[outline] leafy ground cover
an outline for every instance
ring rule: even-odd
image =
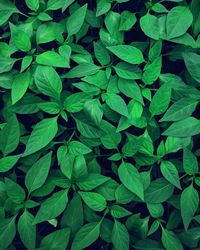
[[[0,0],[0,92],[1,96],[0,157],[0,250],[30,249],[51,250],[111,249],[120,250],[167,250],[200,249],[200,216],[199,201],[200,179],[199,165],[200,115],[199,103],[200,95],[200,0],[185,1],[181,0],[112,0],[83,1],[65,0]]]

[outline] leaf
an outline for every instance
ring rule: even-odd
[[[43,202],[34,220],[34,224],[36,224],[53,219],[60,215],[64,210],[66,207],[68,200],[67,193],[68,195],[68,190],[63,190],[61,191],[55,192],[54,194]]]
[[[56,10],[62,8],[66,1],[64,0],[49,0],[47,3],[47,9],[45,10]]]
[[[100,70],[100,67],[95,65],[91,63],[83,63],[79,65],[70,70],[70,71],[62,76],[62,78],[78,78],[86,76],[92,75],[96,73]]]
[[[181,194],[180,204],[181,206],[181,215],[183,222],[185,230],[188,230],[188,228],[193,217],[198,208],[199,204],[199,197],[198,193],[191,183],[191,185],[189,187],[185,188]]]
[[[191,25],[193,20],[193,16],[188,7],[180,6],[176,6],[169,11],[167,15],[166,27],[167,33],[167,38],[169,39],[181,36],[182,35],[186,32]]]
[[[94,51],[96,58],[101,65],[107,65],[110,61],[110,57],[108,52],[103,46],[100,42],[96,42],[95,44],[94,42]]]
[[[181,189],[181,185],[180,184],[178,172],[175,165],[169,161],[162,161],[160,166],[161,172],[165,179],[167,180],[175,186],[180,189]]]
[[[26,52],[30,50],[31,48],[31,43],[29,35],[25,32],[21,30],[18,30],[17,28],[17,30],[13,32],[12,37],[12,39],[16,47],[20,50],[24,52]]]
[[[184,137],[193,136],[200,133],[200,121],[193,117],[189,117],[182,120],[174,122],[163,134],[163,135],[168,136],[180,137]]]
[[[120,91],[121,92],[128,97],[132,98],[137,101],[141,103],[142,105],[143,103],[143,98],[140,88],[136,82],[134,81],[121,78],[119,78],[118,83],[118,87]]]
[[[96,173],[90,173],[89,175],[77,181],[77,184],[80,189],[86,191],[91,191],[91,190],[96,188],[109,180],[109,177],[104,176]]]
[[[102,108],[100,103],[98,99],[91,99],[93,100],[89,100],[84,103],[84,111],[88,116],[93,121],[95,125],[99,126],[102,120],[103,114]]]
[[[33,165],[28,171],[25,178],[25,184],[29,192],[29,194],[33,192],[35,190],[41,187],[45,182],[47,178],[51,164],[52,152],[50,152],[41,158],[36,162]]]
[[[194,99],[185,97],[186,98],[182,98],[176,102],[172,105],[170,107],[161,119],[160,121],[162,122],[167,121],[178,121],[186,118],[190,116],[194,111],[196,107],[198,102],[195,100]]]
[[[151,102],[150,107],[149,109],[153,116],[154,115],[159,115],[165,112],[169,105],[171,97],[171,89],[167,84],[163,84],[156,92]]]
[[[35,83],[39,91],[45,95],[52,97],[59,100],[62,89],[62,83],[60,78],[56,71],[51,67],[45,66],[38,66],[36,70],[34,75]]]
[[[73,12],[70,16],[67,21],[66,27],[67,27],[68,36],[71,36],[77,33],[78,33],[82,26],[84,21],[87,9],[87,4],[85,4],[85,5],[79,8]]]
[[[27,248],[28,249],[34,249],[36,244],[36,227],[33,223],[34,218],[31,213],[27,212],[29,211],[25,209],[23,213],[20,217],[18,223],[18,231],[21,239],[23,243]]]
[[[0,5],[0,15],[1,17],[0,22],[0,26],[7,22],[7,21],[9,18],[13,13],[17,13],[18,11],[18,10],[15,6],[13,2],[9,0],[1,0]]]
[[[152,203],[154,204],[161,203],[167,200],[172,196],[174,189],[173,185],[171,184],[163,178],[159,178],[151,182],[150,186],[145,190],[145,201],[148,203]]]
[[[84,249],[89,246],[98,239],[98,238],[100,234],[100,228],[101,222],[94,222],[86,224],[76,233],[76,234],[73,241],[72,245],[71,250],[80,250]]]
[[[129,248],[129,235],[128,231],[125,226],[121,223],[119,221],[115,220],[115,221],[112,232],[112,242],[116,250],[128,250]]]
[[[80,195],[83,200],[87,205],[89,207],[95,211],[103,211],[106,207],[106,199],[101,195],[97,193],[93,192],[79,192]]]
[[[11,97],[12,99],[12,104],[14,104],[20,100],[25,94],[28,88],[31,81],[30,71],[29,70],[25,72],[18,75],[15,78],[12,85]]]
[[[90,153],[92,150],[88,147],[80,142],[76,141],[71,141],[68,145],[69,153],[72,155],[77,156],[81,154],[82,155]]]
[[[104,98],[106,102],[106,103],[111,109],[120,114],[124,116],[128,117],[128,110],[125,102],[124,101],[119,95],[111,93],[106,93],[105,95],[104,93]]]
[[[140,22],[140,26],[143,32],[149,37],[156,40],[159,40],[159,25],[158,18],[155,16],[148,13],[147,14],[142,17],[141,16]]]
[[[166,249],[167,250],[183,250],[183,247],[180,241],[174,232],[170,231],[166,229],[162,229],[162,242],[164,246]]]
[[[200,66],[200,55],[197,54],[192,52],[185,52],[184,54],[183,52],[183,57],[186,67],[188,71],[194,80],[195,79],[199,84],[200,82],[200,70],[199,72]]]
[[[14,115],[12,115],[0,133],[0,148],[4,155],[5,156],[14,151],[17,147],[19,143],[20,136],[20,132],[19,123],[16,116]]]
[[[58,130],[57,119],[57,117],[52,117],[54,118],[48,118],[44,119],[35,125],[33,130],[28,140],[25,151],[23,154],[23,157],[34,153],[38,151],[43,148],[51,142],[56,135]]]
[[[79,195],[77,193],[71,200],[68,205],[63,214],[61,221],[61,226],[64,227],[69,227],[71,230],[72,234],[76,233],[80,228],[83,224],[84,218],[83,211],[83,207],[81,199]]]
[[[16,232],[15,219],[17,217],[13,216],[15,217],[5,219],[1,219],[0,224],[0,249],[7,249],[7,248],[12,242],[15,236]]]
[[[10,170],[17,162],[21,156],[21,154],[19,155],[7,156],[3,158],[0,159],[0,172],[6,172]]]
[[[111,6],[111,1],[109,0],[99,0],[97,3],[97,8],[96,15],[97,17],[102,15],[106,13],[110,10]]]
[[[126,216],[131,215],[131,212],[130,212],[124,208],[117,205],[113,205],[115,206],[112,206],[111,211],[111,215],[116,218],[122,218]]]
[[[139,197],[143,200],[144,200],[144,189],[140,174],[139,174],[137,170],[132,164],[128,163],[122,163],[119,168],[118,170],[118,174],[120,179],[124,186]]]
[[[68,112],[78,112],[82,110],[86,101],[91,97],[87,94],[82,92],[80,92],[72,94],[66,98],[64,102],[64,106]]]
[[[129,63],[134,64],[141,64],[144,60],[142,52],[137,48],[129,45],[119,45],[115,46],[107,47],[107,49],[122,60]]]
[[[10,199],[14,202],[18,204],[22,203],[25,199],[26,195],[25,192],[22,187],[10,179],[9,178],[5,178],[5,185],[7,194]]]
[[[44,237],[41,242],[40,247],[46,249],[53,250],[57,249],[58,250],[65,250],[67,247],[69,241],[70,233],[70,229],[68,228],[64,228],[53,232]]]
[[[50,66],[57,67],[65,68],[69,68],[70,67],[68,61],[69,60],[67,60],[63,57],[57,53],[53,51],[47,51],[45,52],[44,52],[40,54],[36,57],[36,62],[39,64]]]
[[[137,20],[135,14],[130,12],[130,11],[125,10],[125,12],[124,10],[121,14],[121,18],[120,22],[119,31],[127,31],[131,29],[134,24],[135,24]]]
[[[183,167],[185,172],[190,175],[194,175],[194,174],[198,173],[198,162],[196,157],[189,149],[185,148],[184,147],[183,154]]]
[[[27,5],[30,10],[31,8],[31,10],[36,12],[39,8],[39,0],[25,0],[26,4]]]
[[[119,62],[121,63],[119,63],[115,66],[114,67],[115,70],[118,76],[125,79],[132,80],[141,79],[141,73],[140,69],[136,66],[131,65],[127,63]]]
[[[152,84],[157,80],[160,75],[162,64],[162,57],[160,56],[158,57],[151,63],[145,66],[144,72],[142,77],[142,81],[147,85],[151,85]]]
[[[64,31],[64,27],[61,23],[51,22],[47,22],[49,23],[44,23],[40,25],[37,29],[36,34],[36,38],[37,44],[41,44],[50,42],[56,40],[61,36]]]

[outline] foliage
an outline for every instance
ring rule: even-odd
[[[199,201],[200,179],[199,165],[200,157],[200,118],[199,114],[200,88],[200,7],[199,0],[96,0],[0,0],[0,83],[1,101],[0,152],[0,249],[16,250],[21,249],[61,250],[102,249],[169,250],[200,249],[200,216]]]

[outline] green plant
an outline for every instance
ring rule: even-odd
[[[99,0],[95,1],[53,0],[0,0],[0,86],[1,90],[0,163],[0,250],[9,249],[73,250],[90,249],[108,249],[125,250],[131,249],[176,250],[200,248],[200,218],[199,199],[200,179],[199,164],[200,150],[199,146],[200,132],[199,107],[200,93],[200,0],[148,0]]]

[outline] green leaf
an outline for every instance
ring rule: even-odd
[[[162,229],[162,242],[166,250],[183,250],[183,246],[182,246],[181,242],[174,232],[170,231],[166,229]]]
[[[185,229],[186,230],[187,230],[193,217],[199,206],[199,196],[197,190],[193,187],[192,183],[190,186],[184,189],[181,195],[180,203],[181,207],[181,215]]]
[[[38,66],[36,70],[34,75],[35,83],[39,91],[45,95],[52,97],[59,100],[62,89],[62,83],[60,78],[56,71],[51,67],[45,66]]]
[[[120,114],[124,116],[128,117],[129,113],[128,115],[128,110],[125,102],[124,101],[119,95],[111,93],[107,93],[103,95],[104,100],[105,98],[106,103],[111,109]]]
[[[102,108],[100,103],[98,99],[91,99],[93,100],[89,100],[84,103],[84,111],[89,118],[93,121],[95,125],[99,126],[102,120],[103,114]]]
[[[12,115],[9,119],[5,126],[3,128],[0,133],[0,148],[4,155],[5,156],[14,151],[17,147],[19,143],[20,136],[20,132],[19,123],[15,115]]]
[[[178,172],[175,165],[172,162],[168,161],[162,161],[160,166],[161,172],[165,179],[167,180],[175,186],[180,189],[181,189],[181,185],[180,184]]]
[[[125,10],[125,12],[124,10],[121,14],[121,17],[119,29],[121,31],[127,31],[131,29],[134,24],[135,24],[137,20],[135,14],[130,12],[130,11]]]
[[[81,199],[79,195],[77,194],[72,198],[63,214],[61,221],[61,226],[64,227],[69,227],[71,230],[72,234],[76,233],[80,228],[83,224],[84,218],[83,211],[83,207]]]
[[[10,179],[9,178],[5,178],[5,185],[7,194],[10,199],[14,202],[18,204],[22,203],[25,199],[26,195],[25,192],[22,187]]]
[[[90,191],[101,185],[109,180],[109,177],[104,176],[99,174],[94,173],[90,173],[89,175],[77,181],[77,184],[80,189],[86,191]]]
[[[167,38],[169,39],[181,36],[182,35],[186,32],[191,25],[193,20],[193,17],[191,12],[188,7],[180,6],[176,6],[169,11],[167,15],[166,27],[167,33]]]
[[[35,190],[41,187],[45,182],[47,178],[51,164],[52,152],[50,152],[41,158],[36,162],[33,165],[28,171],[25,178],[25,184],[29,192],[29,194],[33,192]]]
[[[167,200],[172,196],[174,189],[173,185],[171,184],[163,178],[159,178],[151,182],[150,186],[145,190],[145,201],[148,203],[152,203],[154,204],[161,203]]]
[[[25,0],[26,4],[27,5],[30,10],[31,8],[31,10],[36,12],[39,8],[39,0]]]
[[[150,85],[154,83],[158,78],[160,75],[162,64],[162,57],[161,56],[157,57],[152,63],[146,65],[144,69],[144,74],[143,72],[142,80],[146,85]]]
[[[138,85],[135,81],[125,79],[121,78],[119,78],[118,83],[118,87],[120,91],[121,92],[128,97],[132,98],[137,101],[141,103],[142,105],[143,103],[143,98],[140,87]]]
[[[111,215],[116,218],[121,218],[131,215],[131,212],[122,207],[118,206],[119,205],[114,205],[113,207],[112,205],[111,211]]]
[[[87,4],[85,4],[85,5],[81,7],[74,11],[68,19],[67,22],[66,26],[67,28],[68,36],[71,36],[78,33],[82,26],[84,22],[85,17],[87,9]]]
[[[36,57],[36,62],[39,64],[50,66],[57,67],[65,68],[69,68],[69,60],[68,60],[57,53],[53,51],[47,51],[40,54]]]
[[[0,74],[6,72],[10,71],[12,68],[14,64],[14,63],[18,60],[13,58],[7,57],[5,57],[0,55]]]
[[[164,115],[160,121],[162,122],[167,121],[176,121],[184,119],[190,116],[194,111],[198,103],[197,101],[191,98],[190,98],[184,97],[186,98],[182,98],[170,106],[170,107]]]
[[[140,174],[139,174],[137,170],[132,164],[128,163],[122,163],[119,168],[118,170],[118,174],[120,179],[124,186],[139,197],[143,200],[144,200],[144,189]]]
[[[160,37],[159,30],[159,25],[158,18],[156,16],[152,15],[148,12],[145,16],[141,17],[140,22],[140,26],[142,30],[145,34],[146,35],[151,38],[157,40],[159,40],[159,35]]]
[[[16,47],[20,50],[26,52],[30,50],[31,48],[31,43],[29,35],[25,32],[21,30],[18,30],[17,28],[17,30],[13,32],[12,37],[12,39]]]
[[[41,242],[40,247],[43,249],[56,250],[54,249],[61,250],[65,250],[67,247],[69,241],[70,233],[70,229],[68,228],[64,228],[53,232],[44,237]]]
[[[153,97],[151,104],[149,109],[153,116],[154,115],[159,115],[165,112],[169,105],[171,97],[171,89],[167,84],[163,84],[157,91]]]
[[[115,220],[115,221],[112,232],[112,242],[116,250],[128,250],[129,248],[129,235],[128,231],[125,226],[121,223],[119,221]]]
[[[64,0],[50,0],[47,2],[47,6],[46,10],[56,10],[62,8],[66,1]]]
[[[43,202],[34,220],[34,224],[36,224],[53,219],[60,215],[65,209],[68,201],[68,190],[64,190],[56,192],[54,194]]]
[[[70,71],[62,76],[62,78],[78,78],[86,76],[92,75],[96,73],[100,70],[100,67],[90,63],[83,63],[79,65],[70,70]]]
[[[195,79],[199,84],[200,82],[200,55],[197,54],[192,52],[185,52],[184,54],[183,52],[183,57],[186,67],[188,71],[194,80]]]
[[[71,141],[68,145],[69,153],[72,155],[77,156],[81,154],[82,155],[87,154],[93,151],[90,148],[78,141]]]
[[[126,63],[121,62],[119,63],[115,66],[114,67],[115,70],[118,76],[125,79],[132,80],[141,79],[141,71],[137,66],[131,65],[127,63]]]
[[[71,250],[80,250],[84,249],[89,246],[98,239],[98,238],[100,234],[100,228],[101,222],[94,222],[86,224],[76,233],[76,234],[73,241],[72,245]]]
[[[56,135],[58,130],[57,119],[57,117],[52,117],[54,118],[48,118],[44,119],[35,125],[33,130],[28,140],[25,151],[22,156],[26,156],[34,153],[43,148],[51,142]]]
[[[145,61],[144,60],[142,52],[137,48],[129,45],[119,45],[115,46],[107,47],[107,49],[122,60],[129,63],[134,64],[140,64]]]
[[[63,32],[64,32],[64,25],[63,25],[60,23],[53,22],[49,22],[47,23],[41,24],[38,28],[36,32],[36,38],[37,44],[41,44],[49,42],[56,40],[60,37],[61,37]]]
[[[189,149],[185,148],[184,147],[183,154],[183,167],[185,172],[190,175],[193,175],[198,173],[198,162],[196,157]]]
[[[7,21],[9,18],[13,13],[17,13],[18,11],[18,10],[15,6],[13,2],[9,0],[1,0],[0,5],[0,15],[1,17],[0,22],[0,26],[7,22]]]
[[[28,71],[27,71],[16,76],[14,80],[12,85],[11,96],[12,100],[12,104],[14,104],[20,100],[25,94],[30,84],[31,80],[31,77],[29,69]]]
[[[95,211],[103,211],[106,207],[106,199],[101,195],[97,193],[93,192],[79,192],[80,195],[83,200],[87,205],[89,207]]]
[[[16,232],[15,219],[17,217],[13,216],[15,217],[5,219],[1,219],[0,224],[0,249],[7,249],[8,247],[12,242],[15,236]]]
[[[197,119],[193,117],[189,117],[182,120],[174,122],[163,134],[163,135],[168,136],[180,137],[184,137],[193,136],[200,133],[200,121]]]
[[[21,154],[19,155],[7,156],[3,158],[0,159],[0,172],[6,172],[10,170],[10,169],[14,167],[14,166],[17,162],[21,156]]]
[[[29,210],[25,210],[21,216],[20,217],[18,223],[18,231],[21,239],[23,243],[27,248],[28,249],[34,249],[36,244],[36,227],[33,223],[34,218],[32,214],[27,211]]]
[[[109,64],[110,60],[110,57],[108,52],[103,46],[99,40],[98,42],[94,43],[94,53],[96,58],[101,65],[105,65]]]
[[[70,95],[66,98],[64,102],[64,106],[67,111],[72,113],[74,112],[78,112],[82,110],[86,101],[91,97],[87,94],[82,92],[77,92],[79,93],[75,93]]]
[[[109,0],[99,0],[97,3],[97,8],[96,15],[97,17],[102,15],[106,13],[110,10],[111,6],[111,1]]]

